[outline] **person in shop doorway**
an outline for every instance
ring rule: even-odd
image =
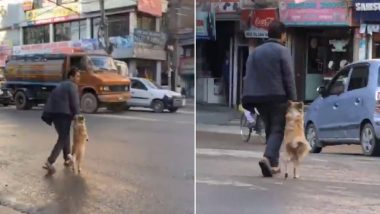
[[[284,46],[286,39],[286,30],[285,26],[282,22],[275,20],[269,25],[268,34],[269,39],[263,44],[257,47],[248,57],[246,64],[247,71],[244,80],[244,84],[242,100],[243,107],[253,113],[255,106],[265,123],[266,142],[266,146],[263,158],[258,162],[264,177],[271,177],[275,174],[280,173],[279,160],[279,154],[284,135],[285,123],[285,117],[287,109],[287,101],[296,101],[296,91],[294,73],[294,69],[291,60],[291,55],[289,49]]]
[[[230,70],[229,55],[227,52],[222,66],[222,78],[223,80],[224,92],[227,105],[229,102],[229,92]]]

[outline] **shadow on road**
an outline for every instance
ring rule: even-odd
[[[88,193],[88,187],[85,178],[80,175],[77,175],[70,171],[70,169],[65,169],[63,174],[59,177],[49,176],[45,176],[45,181],[48,185],[48,189],[55,195],[55,198],[48,204],[44,207],[38,208],[38,213],[48,214],[49,213],[63,214],[72,213],[81,213],[81,212],[87,201]]]

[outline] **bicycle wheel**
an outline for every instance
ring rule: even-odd
[[[241,134],[243,141],[248,142],[250,139],[252,131],[252,129],[248,127],[248,122],[244,114],[244,112],[241,116],[240,123],[240,128]]]

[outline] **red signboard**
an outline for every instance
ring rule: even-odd
[[[138,11],[149,14],[154,16],[161,17],[162,15],[162,1],[160,0],[138,0],[138,6],[137,4],[138,10]]]
[[[262,28],[267,29],[270,23],[277,18],[277,14],[276,9],[263,9],[259,10],[246,10],[242,11],[241,15],[241,19],[242,23],[247,27],[245,28],[251,28],[249,27],[254,26],[258,28]]]
[[[266,38],[267,36],[267,30],[269,26],[269,25],[273,20],[277,19],[277,14],[276,9],[259,9],[257,10],[246,10],[242,11],[241,16],[241,28],[245,30],[245,36],[249,38]]]

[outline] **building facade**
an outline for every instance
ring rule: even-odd
[[[5,30],[10,35],[10,38],[16,38],[12,46],[12,54],[48,53],[51,52],[69,52],[75,49],[80,49],[86,51],[91,51],[102,50],[104,45],[104,40],[99,29],[101,17],[99,1],[89,1],[67,0],[56,1],[42,0],[16,0],[18,3],[17,8],[18,20]],[[156,1],[152,0],[146,5],[145,1],[125,0],[121,1],[115,0],[107,0],[105,4],[105,12],[108,23],[108,33],[113,49],[112,56],[117,59],[127,62],[130,75],[149,78],[161,86],[162,78],[162,70],[163,64],[166,60],[166,44],[167,36],[165,32],[162,32],[162,14],[167,12],[167,6],[168,2],[165,0]],[[9,1],[8,5],[13,5],[13,1]],[[15,28],[14,32],[11,31]]]

